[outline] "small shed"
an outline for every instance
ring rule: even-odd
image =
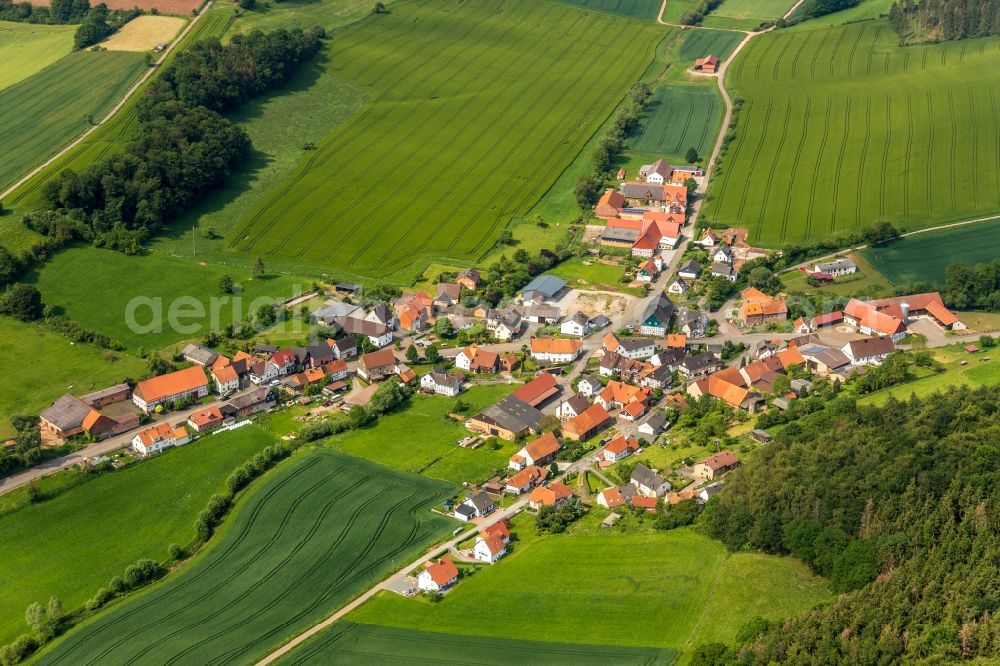
[[[964,347],[965,352],[970,354],[975,353],[977,353],[981,350],[975,345],[968,345]]]
[[[605,518],[602,523],[602,527],[610,528],[614,526],[621,517],[621,515],[613,512]]]
[[[773,441],[773,435],[763,430],[759,429],[755,429],[750,432],[750,438],[757,442],[764,443],[768,443]]]

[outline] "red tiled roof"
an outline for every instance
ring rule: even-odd
[[[192,366],[192,367],[166,374],[139,382],[135,389],[134,393],[148,403],[174,395],[193,391],[201,387],[207,387],[208,382],[201,366]]]
[[[535,407],[551,397],[559,390],[554,376],[548,373],[543,373],[515,391],[510,395],[533,407]]]
[[[426,564],[426,570],[434,582],[439,586],[443,586],[447,584],[458,577],[458,569],[449,557],[444,557],[436,562]]]
[[[550,506],[555,504],[560,501],[569,497],[573,494],[571,489],[561,482],[555,482],[549,485],[536,488],[530,495],[529,500],[534,503]]]
[[[553,433],[546,433],[537,439],[529,443],[524,447],[528,454],[532,460],[537,460],[554,455],[560,449],[560,445]]]
[[[191,414],[189,420],[199,429],[207,425],[222,421],[223,417],[218,407],[214,405],[206,409]]]

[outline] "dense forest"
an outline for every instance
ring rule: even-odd
[[[1000,385],[976,389],[962,388],[906,402],[890,399],[883,407],[861,406],[845,396],[834,399],[825,408],[788,424],[760,455],[731,476],[724,492],[712,500],[702,519],[707,530],[735,550],[755,549],[771,553],[792,553],[829,578],[835,591],[844,593],[835,601],[773,627],[762,621],[741,633],[742,646],[730,647],[718,645],[701,646],[692,664],[774,663],[827,664],[939,663],[977,657],[1000,658],[1000,624],[992,618],[1000,607],[1000,446]]]
[[[45,201],[59,214],[36,214],[25,217],[26,225],[52,238],[86,240],[96,245],[135,254],[148,235],[191,206],[206,192],[221,183],[252,149],[247,133],[220,115],[287,80],[301,62],[318,52],[324,34],[321,28],[236,35],[225,47],[216,40],[203,40],[177,56],[139,101],[139,130],[122,153],[93,164],[81,173],[68,169],[44,186]]]
[[[974,265],[960,263],[950,264],[946,270],[946,278],[942,296],[948,305],[957,309],[968,310],[985,310],[993,312],[1000,311],[1000,259],[994,259],[991,263]]]
[[[903,43],[913,43],[932,42],[988,36],[1000,34],[1000,0],[897,0],[890,7],[889,19]]]

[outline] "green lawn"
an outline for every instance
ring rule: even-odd
[[[160,584],[69,632],[39,659],[40,664],[177,663],[250,663],[316,622],[419,553],[434,540],[448,534],[453,522],[427,510],[453,489],[447,484],[402,474],[328,449],[300,453],[256,485],[240,502],[221,533],[204,554]]]
[[[300,277],[267,274],[262,278],[252,278],[249,268],[196,263],[164,255],[127,256],[122,253],[90,247],[75,247],[61,252],[28,278],[38,286],[45,303],[60,306],[69,317],[89,329],[98,331],[122,342],[132,349],[157,350],[186,339],[197,337],[211,329],[218,330],[256,310],[261,303],[272,303],[309,290],[312,282]],[[218,288],[219,278],[227,273],[244,290],[238,295],[223,295]],[[202,312],[201,316],[184,316],[189,312]],[[171,308],[176,315],[172,323]]]
[[[820,287],[813,287],[808,284],[806,274],[801,271],[796,270],[785,273],[781,276],[782,282],[789,290],[826,293],[838,296],[855,296],[863,294],[872,297],[882,297],[891,295],[893,285],[865,259],[864,255],[857,253],[849,255],[858,264],[858,272],[848,276],[839,277],[831,284]]]
[[[170,543],[188,544],[195,536],[193,522],[212,494],[223,490],[223,482],[233,470],[275,440],[271,435],[253,426],[208,437],[158,457],[115,472],[105,473],[40,504],[32,505],[0,518],[0,542],[4,543],[4,556],[0,560],[0,579],[4,580],[4,591],[0,598],[0,643],[5,644],[25,631],[24,609],[35,600],[44,603],[53,595],[61,599],[67,612],[79,607],[114,576],[121,575],[127,566],[144,557],[165,561]]]
[[[795,4],[793,0],[723,0],[721,4],[706,16],[701,25],[708,27],[747,30],[752,30],[765,21],[775,21],[784,15]]]
[[[414,3],[398,4],[389,14],[371,17],[344,30],[332,44],[329,60],[341,80],[358,87],[369,100],[352,119],[333,130],[227,237],[234,252],[368,276],[409,270],[418,275],[430,259],[476,260],[492,247],[499,232],[515,217],[525,214],[557,178],[645,71],[663,31],[603,13],[582,12],[562,4],[521,0]],[[383,173],[390,161],[408,174],[401,180]],[[614,49],[627,35],[631,48],[620,52]],[[371,189],[382,182],[395,184],[383,191]]]
[[[351,454],[367,458],[392,468],[458,483],[464,481],[476,482],[486,479],[495,468],[506,468],[508,459],[519,447],[515,443],[499,440],[499,448],[493,450],[488,446],[473,449],[458,447],[456,442],[470,434],[461,422],[446,418],[459,400],[469,405],[469,416],[497,401],[516,387],[508,385],[488,385],[473,388],[454,399],[437,396],[415,396],[406,409],[380,418],[376,425],[338,435],[328,440],[328,445]]]
[[[558,663],[601,666],[608,664],[646,666],[671,663],[676,653],[670,650],[613,647],[477,637],[354,623],[343,621],[335,624],[317,637],[278,662],[285,665],[314,664],[318,666],[352,665],[366,659],[379,664],[417,662],[460,663],[502,666],[514,663],[521,665],[535,664],[542,666]]]
[[[630,141],[630,148],[637,152],[683,159],[689,148],[694,147],[703,160],[709,155],[717,137],[724,110],[722,99],[714,81],[695,84],[662,84],[656,89],[641,122],[641,128]]]
[[[641,290],[627,288],[621,280],[624,274],[624,267],[615,265],[609,265],[597,261],[585,259],[572,259],[556,266],[548,272],[567,281],[568,285],[573,288],[594,290],[619,291],[636,295],[641,295]]]
[[[67,25],[44,25],[4,21],[0,21],[0,90],[27,78],[70,53],[72,49],[75,26]]]
[[[954,263],[988,263],[1000,255],[1000,219],[986,222],[971,224],[904,238],[886,245],[864,250],[864,256],[887,278],[897,285],[904,285],[919,281],[944,282],[947,265]]]
[[[5,118],[0,133],[0,143],[4,148],[4,157],[0,164],[0,191],[4,190],[33,168],[54,154],[86,129],[88,113],[98,119],[115,104],[145,68],[141,54],[126,52],[87,52],[69,54],[28,77],[4,89],[0,101],[0,117]]]
[[[701,30],[689,30],[681,46],[679,54],[684,67],[692,67],[695,59],[709,55],[715,55],[722,60],[727,59],[732,52],[744,37],[741,33],[732,31],[703,29]]]
[[[657,17],[663,0],[559,0],[567,4],[593,10],[611,13],[622,16],[650,21],[655,21]]]
[[[831,598],[826,585],[795,560],[748,553],[728,554],[722,544],[687,529],[660,533],[624,534],[595,531],[589,534],[534,537],[531,519],[516,521],[514,552],[498,564],[462,582],[439,603],[431,604],[384,592],[347,616],[350,621],[477,636],[686,649],[690,641],[730,640],[741,623],[757,614],[776,619],[795,614]],[[582,626],[606,629],[581,631]],[[755,577],[753,582],[740,577],[745,574]]]
[[[23,323],[7,317],[0,317],[0,360],[5,368],[4,377],[4,390],[0,392],[0,439],[13,434],[9,424],[10,417],[16,414],[38,414],[65,392],[81,394],[117,383],[128,377],[136,378],[146,373],[145,361],[119,353],[111,354],[88,344],[74,344],[64,337],[47,331],[38,325]]]
[[[904,401],[912,394],[919,396],[925,396],[938,391],[946,392],[949,387],[959,385],[979,386],[985,384],[994,384],[1000,381],[1000,350],[986,350],[976,354],[966,354],[963,349],[964,345],[957,345],[953,347],[940,348],[933,350],[935,357],[946,366],[943,372],[933,373],[923,368],[916,368],[914,372],[919,374],[919,378],[904,384],[861,397],[858,403],[881,405],[891,396]],[[959,365],[964,360],[967,365]]]
[[[736,137],[724,161],[721,177],[712,181],[703,216],[714,224],[750,227],[750,242],[771,247],[844,234],[883,220],[911,229],[1000,211],[1000,109],[990,93],[1000,82],[1000,39],[995,38],[902,48],[888,21],[868,21],[851,25],[773,32],[755,38],[733,63],[726,83],[745,100]]]

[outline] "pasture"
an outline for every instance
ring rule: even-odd
[[[43,208],[42,188],[47,181],[57,177],[66,167],[81,171],[91,164],[106,156],[122,151],[135,127],[136,117],[135,104],[141,94],[140,90],[109,121],[98,128],[76,146],[15,190],[4,202],[6,207],[20,211],[29,211]],[[233,10],[229,5],[213,9],[194,26],[168,58],[168,63],[174,54],[184,46],[204,37],[221,37],[233,19]],[[83,52],[73,57],[107,57],[123,59],[134,59],[141,64],[143,58],[137,54],[121,53],[99,53]]]
[[[61,307],[66,315],[88,329],[100,332],[122,342],[131,349],[157,350],[182,340],[198,337],[211,330],[220,331],[228,324],[242,320],[262,304],[285,300],[298,293],[309,291],[312,282],[291,276],[267,274],[260,278],[253,278],[248,269],[187,261],[163,255],[129,256],[113,251],[85,246],[70,248],[59,253],[26,279],[39,287],[45,303]],[[242,290],[239,294],[225,295],[218,290],[219,279],[227,273]],[[176,314],[171,322],[171,310]]]
[[[427,510],[452,491],[449,485],[395,472],[369,462],[326,449],[301,453],[252,488],[206,553],[158,585],[72,631],[38,659],[43,664],[168,663],[248,663],[319,620],[418,553],[434,539],[448,534],[452,522]]]
[[[496,469],[506,467],[508,459],[519,447],[513,443],[499,440],[495,449],[489,446],[473,449],[458,447],[456,442],[470,434],[462,422],[447,418],[459,400],[470,406],[467,415],[473,415],[510,392],[515,387],[507,385],[487,385],[473,388],[454,399],[437,396],[415,396],[407,408],[381,417],[376,424],[354,431],[347,432],[324,441],[326,445],[402,471],[411,472],[456,483],[464,481],[477,482],[485,479]]]
[[[681,44],[679,54],[684,67],[691,67],[695,59],[709,55],[716,55],[722,60],[727,59],[732,52],[744,37],[741,33],[733,31],[703,29],[699,30],[689,30],[685,38]]]
[[[795,0],[723,0],[721,4],[704,18],[702,25],[709,27],[742,30],[753,30],[766,21],[775,21],[780,18],[795,4]]]
[[[11,436],[10,418],[17,414],[37,414],[66,392],[84,393],[117,383],[128,377],[140,377],[146,370],[145,362],[135,357],[117,353],[112,354],[91,345],[73,343],[63,336],[50,332],[39,325],[24,323],[5,316],[0,318],[0,361],[4,368],[4,388],[0,393],[0,440]]]
[[[177,17],[158,15],[145,15],[134,18],[99,45],[110,51],[148,51],[160,44],[169,44],[186,24],[186,20]]]
[[[4,581],[4,591],[0,598],[0,643],[6,644],[25,631],[24,611],[31,602],[45,602],[52,594],[61,599],[67,612],[80,607],[114,576],[122,574],[127,566],[144,557],[166,562],[170,543],[188,544],[195,538],[194,521],[212,494],[224,490],[224,481],[235,468],[275,441],[270,434],[251,425],[232,432],[209,436],[150,460],[119,470],[89,477],[87,481],[44,502],[27,506],[0,518],[0,537],[5,545],[0,565],[0,576]]]
[[[642,666],[672,663],[675,651],[660,649],[649,649],[570,644],[500,638],[477,637],[354,623],[341,621],[322,632],[317,638],[307,643],[278,662],[287,666],[312,665],[321,666],[354,665],[365,659],[378,664],[426,661],[437,663],[458,663],[500,666],[511,664],[542,666],[555,663],[571,663],[579,666],[612,664]]]
[[[1000,382],[1000,360],[989,350],[975,354],[966,354],[963,348],[964,344],[933,349],[934,358],[944,364],[944,370],[937,374],[925,368],[914,368],[915,379],[906,383],[876,392],[859,398],[857,403],[880,405],[891,397],[904,401],[914,394],[921,397],[938,392],[947,392],[950,387],[961,385],[976,386]],[[960,365],[964,361],[967,365]]]
[[[965,263],[969,264],[988,263],[1000,256],[1000,219],[967,225],[903,238],[886,245],[865,249],[863,253],[866,259],[891,282],[898,285],[905,285],[920,281],[944,282],[947,265],[954,263]]]
[[[416,2],[398,6],[392,13],[370,18],[341,32],[328,57],[341,79],[358,87],[371,100],[317,145],[290,175],[228,236],[233,251],[302,265],[332,267],[367,276],[408,269],[436,257],[470,262],[487,252],[514,215],[526,213],[558,177],[646,69],[662,31],[606,14],[578,11],[566,5],[525,0],[472,0],[461,3]],[[632,46],[614,57],[609,56],[626,36]]]
[[[655,533],[619,533],[599,532],[537,537],[531,519],[519,519],[514,530],[518,537],[514,551],[499,564],[463,581],[439,603],[430,604],[383,593],[346,616],[350,621],[458,634],[573,643],[582,641],[599,644],[684,649],[687,644],[732,639],[739,625],[757,614],[774,620],[795,614],[831,598],[825,583],[796,560],[748,553],[728,554],[721,543],[686,529]],[[581,631],[581,627],[595,621],[595,617],[627,618],[627,631]],[[718,581],[739,581],[731,585],[714,584]],[[534,623],[525,618],[545,618]]]
[[[75,52],[60,59],[29,77],[5,88],[0,99],[0,117],[5,118],[0,133],[0,143],[4,148],[4,159],[0,161],[0,191],[4,190],[33,168],[54,154],[86,129],[88,114],[97,120],[116,103],[144,69],[143,57],[137,53],[89,52]]]
[[[641,121],[641,129],[631,140],[630,149],[636,152],[659,156],[670,156],[682,158],[690,147],[695,147],[701,157],[709,155],[714,144],[723,115],[724,108],[720,93],[713,84],[662,84],[657,87]]]
[[[45,25],[0,21],[0,90],[29,77],[70,53],[72,49],[75,26],[69,25]]]
[[[1000,209],[1000,104],[996,91],[1000,83],[1000,39],[983,39],[905,48],[897,47],[895,33],[886,21],[871,21],[839,27],[768,33],[753,40],[729,70],[728,84],[745,100],[735,140],[730,146],[719,178],[713,180],[703,215],[714,224],[749,226],[751,242],[771,247],[851,232],[882,219],[910,229],[992,213]]]
[[[567,4],[587,9],[615,14],[632,18],[650,21],[656,21],[663,0],[558,0]]]

